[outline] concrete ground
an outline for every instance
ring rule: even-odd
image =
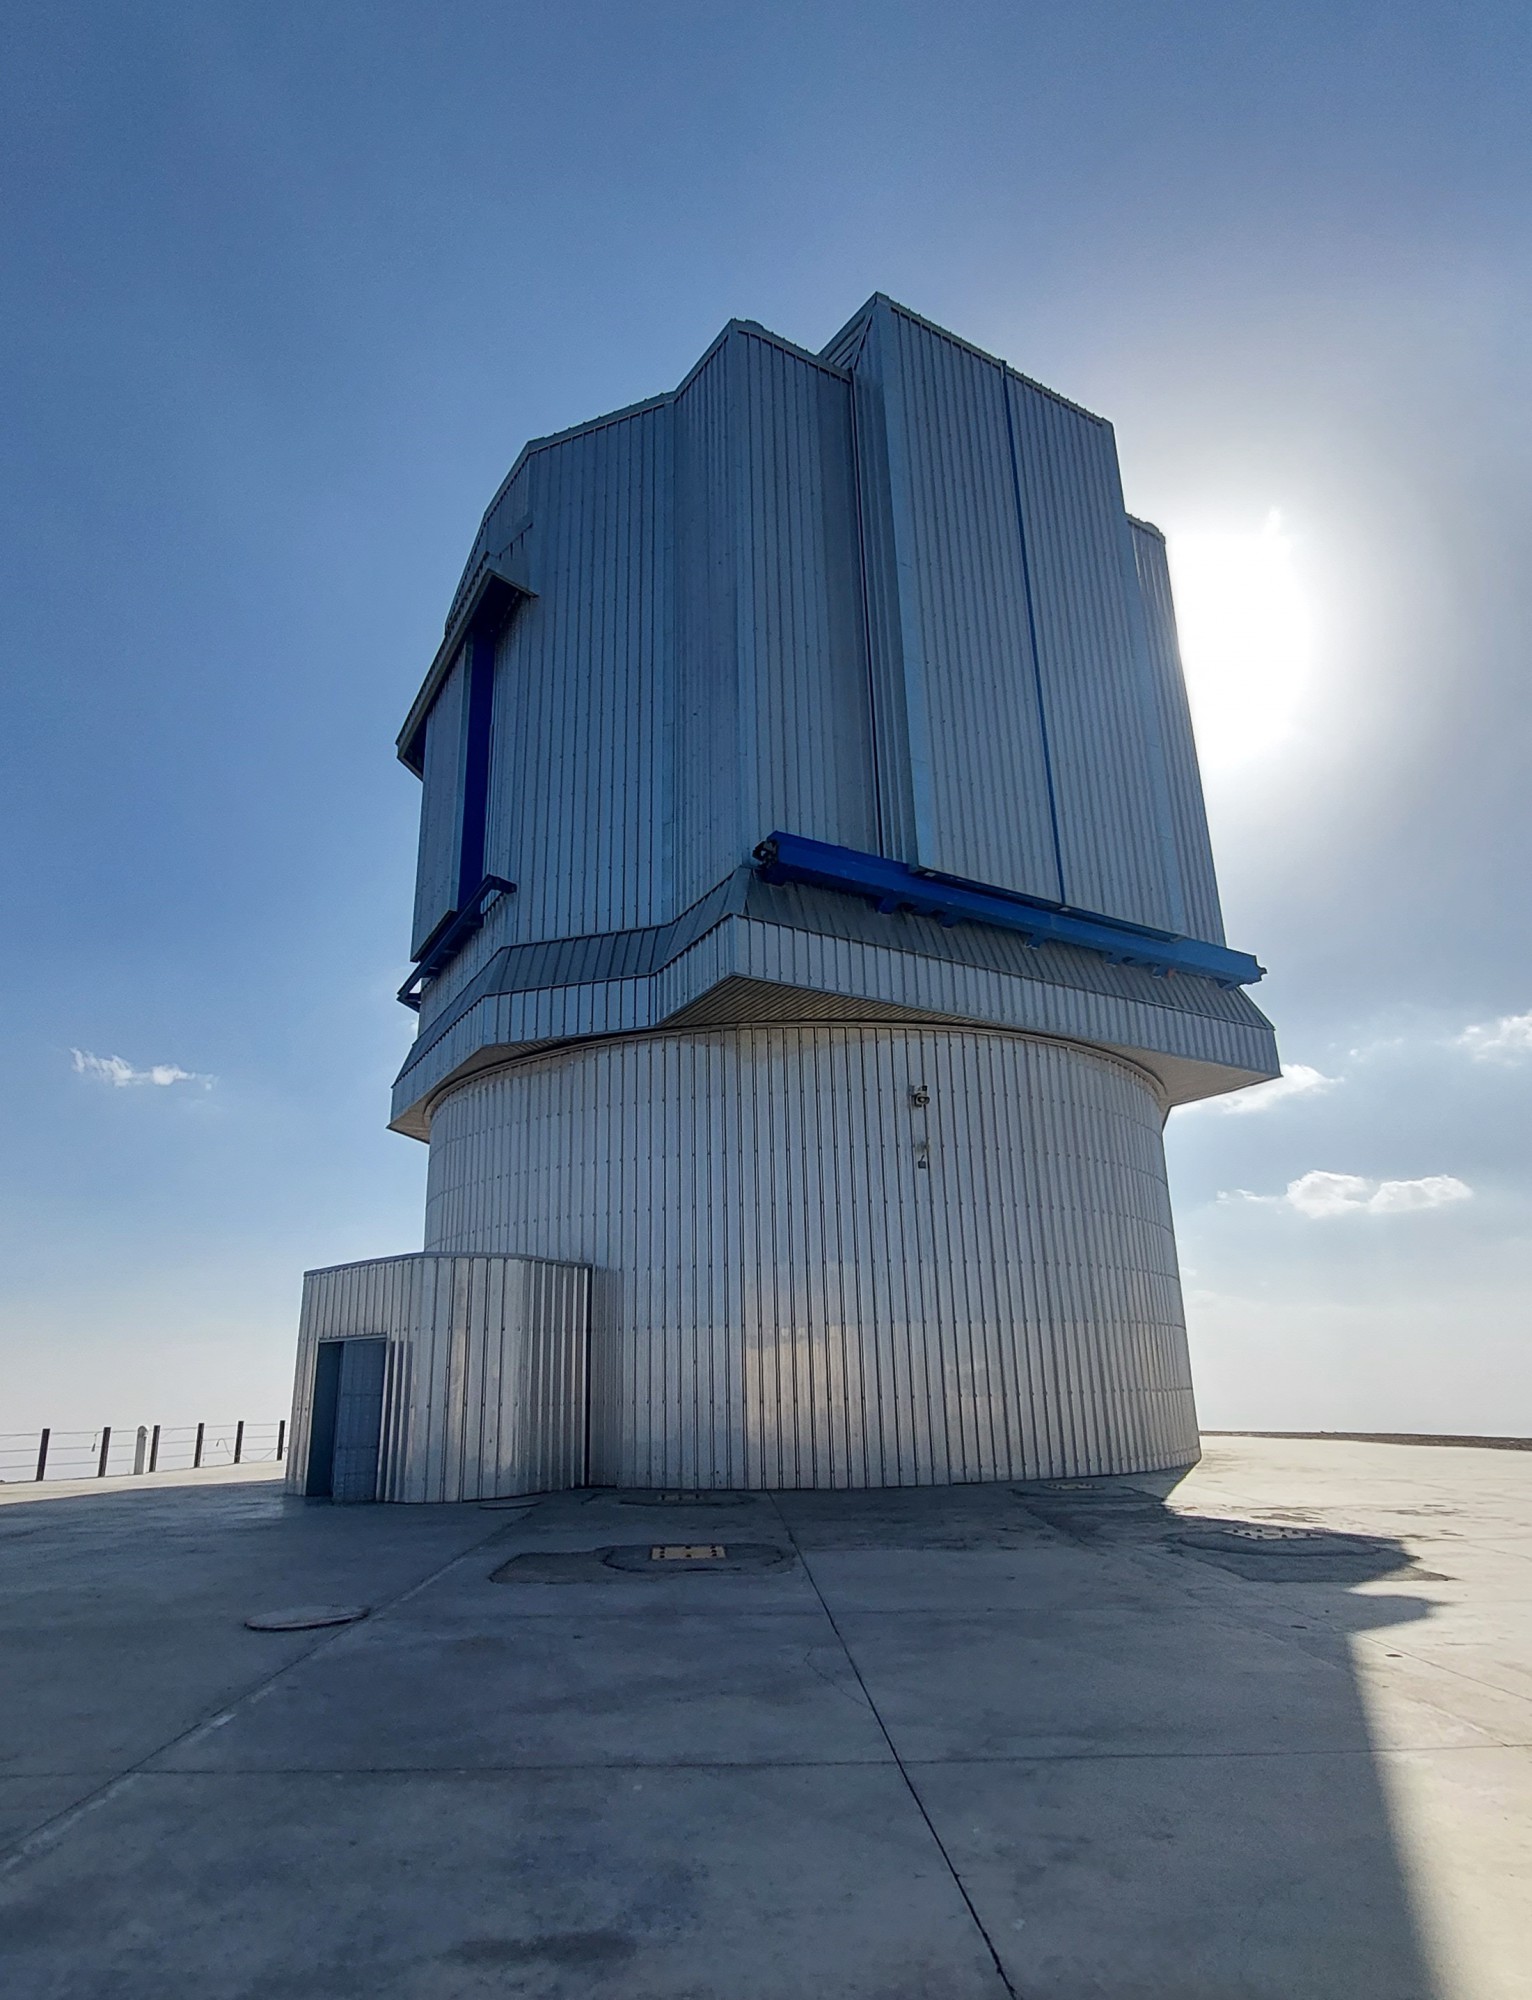
[[[291,1501],[254,1469],[0,1492],[0,1985],[8,2000],[124,2000],[532,1995],[558,2000],[1500,2000],[1532,1994],[1532,1453],[1219,1437],[1185,1480],[750,1497],[735,1506],[637,1505],[612,1493],[555,1495],[527,1509],[335,1507]],[[313,1603],[370,1605],[366,1621],[318,1632],[252,1632],[247,1614]],[[723,1547],[740,1572],[648,1556],[652,1547]],[[593,1551],[636,1549],[625,1569]]]

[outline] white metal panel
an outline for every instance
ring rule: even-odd
[[[869,693],[873,722],[878,830],[875,852],[913,864],[920,860],[913,771],[910,706],[906,698],[904,616],[900,586],[899,551],[890,492],[888,415],[876,354],[852,376],[853,451],[857,488]]]
[[[1027,597],[1026,560],[1020,530],[1004,372],[999,365],[885,303],[874,311],[856,371],[876,378],[883,428],[875,449],[860,428],[863,481],[886,477],[887,530],[873,524],[867,535],[870,626],[875,642],[886,646],[897,633],[899,666],[882,663],[873,680],[883,699],[879,730],[894,686],[902,686],[904,713],[892,726],[907,741],[916,853],[907,857],[933,870],[1056,901],[1061,895],[1047,761]],[[896,589],[897,613],[884,601]]]
[[[1153,525],[1130,519],[1137,576],[1142,594],[1148,647],[1165,761],[1170,811],[1183,891],[1185,933],[1221,945],[1225,938],[1196,747],[1179,647],[1164,536]]]
[[[585,1482],[589,1273],[516,1257],[415,1255],[311,1271],[305,1278],[287,1480],[289,1490],[302,1493],[306,1479],[315,1349],[322,1340],[383,1336],[387,1342],[379,1479],[380,1498],[404,1501],[461,1501],[577,1486]]]
[[[676,397],[674,442],[676,535],[672,554],[676,639],[671,717],[672,775],[668,802],[669,874],[677,913],[727,875],[740,860],[740,741],[736,526],[736,482],[730,445],[731,363],[733,344],[725,335],[691,375]]]
[[[461,652],[433,705],[427,721],[414,920],[411,951],[417,954],[431,932],[456,907],[466,725],[467,664]]]
[[[1178,933],[1182,930],[1179,878],[1170,829],[1164,760],[1113,437],[1109,425],[1012,373],[1006,384],[1015,436],[1034,634],[1056,814],[1064,900],[1075,907]]]
[[[1148,1078],[1127,1065],[1058,1044],[968,1029],[799,1025],[611,1040],[526,1061],[455,1089],[438,1108],[433,1135],[426,1241],[445,1253],[539,1253],[596,1267],[603,1275],[593,1348],[592,1479],[620,1484],[758,1486],[899,1484],[1129,1470],[1191,1462],[1198,1449],[1160,1135],[1163,1105]]]
[[[852,446],[850,385],[842,375],[754,330],[741,327],[731,335],[731,454],[735,469],[735,607],[739,678],[739,778],[736,811],[736,859],[742,859],[764,835],[780,827],[863,851],[876,850],[878,834]]]
[[[529,560],[537,594],[510,619],[498,648],[486,866],[519,886],[497,910],[494,930],[479,943],[479,954],[498,943],[607,930],[660,921],[669,914],[664,891],[666,685],[670,662],[670,410],[660,406],[583,432],[535,455],[524,470],[527,502],[536,524]],[[457,977],[471,976],[474,960],[466,957]]]

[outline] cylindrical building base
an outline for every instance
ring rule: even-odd
[[[593,1483],[649,1487],[884,1486],[1110,1473],[1186,1466],[1199,1452],[1162,1144],[1163,1108],[1150,1078],[1130,1065],[1075,1045],[968,1027],[809,1024],[662,1033],[582,1044],[508,1064],[455,1086],[433,1108],[426,1249],[568,1260],[593,1266],[590,1473]]]

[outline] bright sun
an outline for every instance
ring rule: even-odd
[[[1169,538],[1169,557],[1182,654],[1201,760],[1208,771],[1227,770],[1265,754],[1293,734],[1311,672],[1312,621],[1294,553],[1294,542],[1274,508],[1258,530],[1184,533]]]

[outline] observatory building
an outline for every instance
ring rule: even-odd
[[[1225,943],[1160,533],[1125,513],[1111,426],[880,295],[817,355],[748,322],[731,322],[676,390],[526,446],[488,509],[398,751],[424,783],[409,1003],[420,1029],[394,1089],[393,1128],[430,1145],[424,1251],[307,1276],[293,1417],[293,1489],[351,1499],[456,1500],[585,1484],[649,1488],[877,1486],[1081,1475],[1188,1465],[1199,1451],[1161,1135],[1169,1108],[1277,1075],[1273,1030],[1245,992],[1262,968]]]

